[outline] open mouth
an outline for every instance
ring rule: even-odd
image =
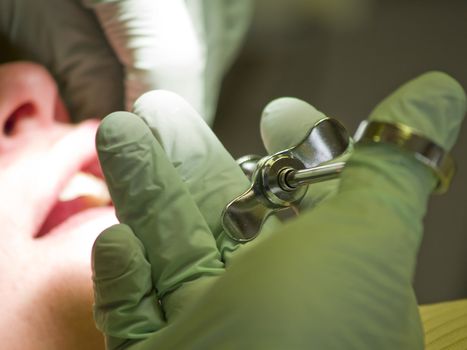
[[[111,199],[107,187],[105,183],[96,158],[71,177],[57,197],[55,202],[41,226],[35,237],[40,237],[52,233],[54,229],[76,215],[77,214],[93,208],[111,206]]]

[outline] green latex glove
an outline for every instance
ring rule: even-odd
[[[153,126],[157,141],[143,122],[132,115],[115,114],[105,119],[98,134],[99,156],[122,224],[108,229],[97,239],[93,252],[93,264],[96,302],[95,315],[98,326],[106,335],[108,348],[161,349],[410,349],[423,348],[422,330],[411,283],[417,251],[422,235],[422,221],[428,197],[437,181],[431,171],[412,157],[391,146],[383,145],[357,146],[343,173],[338,193],[318,207],[248,245],[245,253],[229,259],[232,244],[217,232],[220,211],[203,209],[203,203],[215,202],[234,187],[241,191],[245,185],[233,181],[234,163],[228,163],[219,144],[199,141],[206,138],[195,127],[190,136],[178,137],[194,126],[191,122],[172,126],[169,115],[185,110],[182,103],[166,98],[154,99],[154,113],[165,113],[167,122]],[[430,73],[406,84],[376,108],[370,118],[375,119],[393,118],[413,127],[448,149],[452,146],[466,107],[465,95],[461,87],[451,78],[441,73]],[[211,173],[202,166],[215,153],[216,164],[225,164],[225,172]],[[210,175],[224,179],[224,186],[211,191]],[[171,158],[174,152],[179,155],[196,150],[202,151],[184,158]],[[174,166],[167,159],[161,146],[165,148]],[[200,144],[214,148],[203,149]]]
[[[51,0],[44,1],[28,0],[1,0],[0,5],[0,38],[10,49],[0,51],[0,60],[30,60],[45,66],[54,76],[74,120],[95,117],[102,117],[115,110],[122,110],[125,105],[130,108],[137,97],[148,90],[165,89],[176,92],[190,102],[209,122],[213,121],[221,79],[235,57],[250,22],[252,11],[252,0],[227,1],[185,0]],[[8,55],[4,51],[11,51]]]
[[[250,22],[253,2],[249,0],[228,1],[184,0],[81,0],[95,11],[106,34],[119,59],[125,67],[125,85],[126,105],[129,111],[137,98],[145,92],[156,89],[164,89],[172,91],[183,97],[212,125],[221,79],[237,52]]]
[[[151,320],[142,327],[153,332],[165,327],[167,320],[173,319],[205,292],[214,279],[224,272],[224,267],[237,250],[246,246],[231,241],[222,230],[220,222],[221,213],[227,202],[248,188],[249,182],[233,159],[224,148],[208,126],[191,106],[175,94],[165,91],[153,91],[142,96],[134,105],[134,113],[119,112],[109,115],[102,123],[97,139],[98,152],[120,221],[128,225],[114,227],[103,233],[96,245],[96,318],[107,336],[109,348],[115,348],[127,339],[146,337],[148,333],[133,329],[139,326],[139,319]],[[124,260],[122,256],[107,255],[109,245],[113,247],[120,245],[124,249],[128,249],[128,258],[134,261],[135,275],[130,276],[138,286],[122,282],[124,289],[114,288],[114,280],[101,277],[115,272],[112,259]],[[137,310],[125,311],[125,307],[108,313],[100,311],[121,298],[137,303]],[[266,238],[278,222],[273,217],[266,222],[260,239],[255,240],[255,244]],[[148,265],[143,254],[138,250],[141,245],[131,232],[131,228],[144,246],[156,246],[161,248],[147,252]],[[122,319],[126,325],[115,327],[113,321],[105,321],[108,317]],[[151,287],[157,285],[157,295],[163,302],[161,311]],[[99,273],[97,266],[112,267],[108,272]],[[171,227],[175,224],[180,235],[173,235]],[[167,261],[179,261],[181,264],[167,266]],[[160,213],[160,215],[141,215],[142,212]],[[121,311],[129,316],[121,318]],[[166,206],[172,202],[171,210]],[[180,143],[180,137],[187,142]],[[193,281],[193,275],[200,277]],[[122,130],[127,137],[122,138]]]

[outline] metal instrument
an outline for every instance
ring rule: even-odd
[[[272,214],[287,208],[294,208],[303,198],[310,184],[337,178],[345,166],[345,162],[331,162],[346,151],[351,143],[351,139],[346,130],[337,120],[329,118],[323,118],[314,125],[299,144],[293,147],[263,158],[256,155],[245,156],[239,159],[238,163],[251,181],[251,185],[245,192],[234,199],[226,206],[222,214],[222,225],[227,234],[234,240],[240,242],[246,242],[253,239],[258,235],[265,220]],[[443,193],[448,189],[455,171],[454,161],[450,154],[437,144],[420,134],[415,130],[403,124],[374,121],[363,121],[355,135],[355,139],[359,144],[372,143],[384,143],[397,147],[402,151],[411,154],[419,161],[431,169],[439,181],[434,193]]]
[[[252,183],[248,190],[234,199],[227,205],[222,214],[222,225],[231,238],[240,242],[244,242],[254,239],[258,234],[266,218],[276,211],[294,206],[300,202],[307,190],[307,185],[337,177],[344,167],[344,163],[324,164],[345,153],[350,143],[350,138],[345,128],[337,120],[329,118],[323,118],[314,125],[299,144],[291,148],[263,158],[254,155],[242,157],[238,161],[245,173],[250,176]]]

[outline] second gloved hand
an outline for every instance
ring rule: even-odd
[[[222,77],[235,57],[249,24],[253,4],[251,0],[224,1],[186,0],[81,0],[95,11],[108,39],[125,70],[125,89],[126,105],[129,111],[135,100],[145,92],[156,89],[170,90],[182,96],[210,125],[213,121]]]
[[[227,252],[235,250],[235,246],[217,229],[220,212],[232,195],[244,190],[245,185],[229,180],[238,168],[221,153],[212,152],[221,146],[200,133],[193,123],[172,126],[169,118],[150,129],[133,115],[116,114],[103,121],[97,140],[100,157],[120,221],[126,223],[106,230],[96,242],[94,249],[95,318],[98,326],[106,335],[108,348],[152,349],[158,347],[165,349],[305,349],[309,348],[330,349],[417,349],[423,347],[422,331],[411,283],[417,250],[422,236],[421,221],[425,211],[427,199],[437,181],[430,170],[415,159],[395,147],[384,145],[358,146],[346,166],[337,195],[314,210],[283,226],[274,234],[261,234],[246,251],[230,263]],[[403,86],[375,109],[369,119],[400,121],[416,129],[448,150],[452,147],[465,110],[465,94],[455,81],[443,74],[434,73],[423,76]],[[154,104],[153,114],[163,111],[167,115],[185,110],[180,101],[163,98]],[[214,173],[224,184],[212,187],[209,174],[202,166],[209,158],[219,171]],[[181,127],[194,133],[165,138],[166,135],[177,135]],[[184,160],[176,156],[186,152],[191,155]]]
[[[222,229],[220,222],[221,213],[226,203],[249,186],[249,182],[235,162],[199,115],[182,99],[173,93],[165,91],[155,91],[143,95],[134,105],[134,114],[119,111],[110,115],[103,121],[98,133],[97,142],[99,156],[120,222],[126,224],[112,227],[103,233],[95,245],[94,256],[96,295],[96,319],[101,329],[107,336],[109,348],[113,349],[130,340],[143,339],[164,328],[171,323],[203,294],[211,283],[222,273],[236,251],[244,246],[231,241]],[[255,240],[254,245],[266,238],[278,222],[273,217],[267,221],[260,239]],[[142,246],[156,248],[146,250],[146,257],[143,253]],[[123,307],[110,308],[117,303]],[[122,269],[128,271],[120,275]]]

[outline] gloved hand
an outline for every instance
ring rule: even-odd
[[[180,314],[196,300],[223,271],[236,249],[242,246],[231,241],[222,230],[219,219],[226,202],[248,187],[249,183],[238,166],[193,108],[175,94],[164,91],[156,91],[145,94],[135,103],[134,112],[143,118],[149,128],[136,116],[126,112],[117,112],[107,117],[101,127],[97,142],[101,163],[106,167],[107,179],[111,185],[112,198],[115,203],[132,202],[131,206],[118,205],[117,214],[121,221],[129,224],[110,228],[96,245],[96,252],[108,244],[123,244],[136,253],[130,260],[118,259],[124,266],[135,258],[135,264],[130,264],[138,270],[137,286],[129,284],[130,290],[115,289],[116,294],[109,296],[113,287],[105,282],[107,273],[96,275],[96,293],[98,309],[123,297],[135,305],[131,312],[125,312],[129,317],[117,318],[125,323],[115,328],[113,322],[102,321],[110,348],[117,348],[128,340],[128,331],[138,338],[165,326],[166,319]],[[172,266],[168,269],[151,268],[142,253],[140,241],[133,236],[130,227],[137,227],[142,239],[157,240],[150,244],[162,248],[149,252],[148,258],[154,266],[163,266],[165,261],[179,262],[178,267]],[[126,130],[142,142],[132,143],[136,148],[131,151],[128,160],[115,162],[114,156],[129,140],[120,139],[119,130]],[[147,211],[148,206],[163,215],[143,218],[138,214],[141,210]],[[123,189],[129,178],[139,177],[132,190]],[[153,234],[156,226],[165,231],[163,240]],[[115,318],[113,313],[104,315],[97,310],[96,318]],[[99,258],[96,266],[106,269],[110,265]],[[176,224],[181,236],[173,235],[169,227]],[[269,220],[261,239],[267,236],[268,226],[274,226],[274,220]],[[183,144],[175,142],[182,134],[189,141]],[[152,290],[153,280],[158,282],[157,297]],[[163,312],[158,304],[157,298],[165,299]],[[196,281],[192,280],[192,274],[201,277]],[[171,210],[167,210],[167,203],[173,203]],[[141,301],[142,293],[148,296]],[[109,259],[116,258],[112,253]],[[126,241],[130,232],[130,241]],[[145,321],[139,322],[141,316]]]
[[[138,96],[145,92],[156,88],[174,91],[189,101],[211,123],[213,118],[221,79],[238,50],[251,17],[252,0],[231,1],[179,0],[170,1],[148,0],[49,0],[45,3],[32,0],[5,0],[0,3],[0,39],[7,42],[11,54],[3,58],[4,52],[0,53],[0,60],[28,60],[37,62],[47,67],[57,81],[73,118],[77,120],[93,117],[102,117],[114,110],[122,110],[125,102],[130,108]]]
[[[247,185],[216,139],[203,133],[193,116],[178,124],[171,124],[173,113],[189,116],[188,108],[171,96],[156,93],[143,111],[136,105],[135,112],[143,116],[150,128],[133,115],[118,113],[105,118],[99,130],[97,140],[99,155],[121,224],[104,231],[94,245],[93,266],[95,292],[95,316],[98,327],[106,334],[108,348],[153,349],[208,349],[212,348],[293,349],[316,348],[415,349],[423,347],[423,337],[416,303],[411,284],[417,250],[422,236],[422,220],[428,197],[437,181],[430,170],[411,156],[390,145],[361,145],[356,148],[343,173],[337,195],[273,232],[269,231],[245,247],[246,252],[231,259],[235,247],[219,229],[220,209]],[[430,73],[406,84],[377,107],[369,119],[402,121],[449,150],[453,144],[466,108],[465,93],[453,79],[441,73]],[[277,129],[292,124],[293,115],[277,119]]]
[[[164,89],[172,91],[183,97],[211,124],[213,120],[221,79],[236,53],[248,27],[251,17],[253,1],[249,0],[232,1],[178,0],[167,1],[161,0],[81,0],[88,6],[94,9],[106,34],[120,61],[125,67],[126,106],[129,111],[137,98],[145,92],[156,89]]]

